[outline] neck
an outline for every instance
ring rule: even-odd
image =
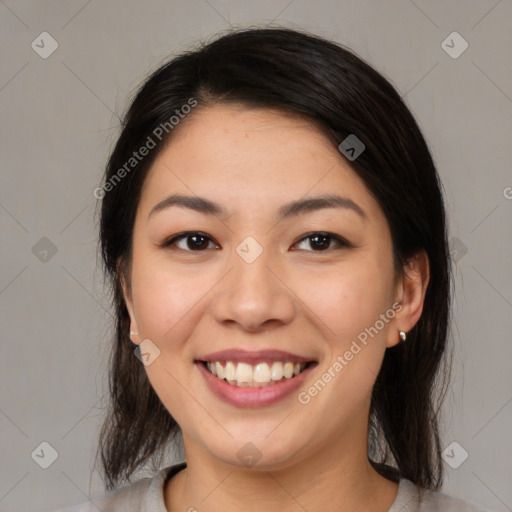
[[[357,442],[353,437],[338,436],[338,442],[328,444],[322,449],[318,446],[311,448],[307,455],[292,464],[269,470],[234,466],[221,461],[184,437],[188,466],[169,481],[164,492],[166,508],[169,512],[188,510],[207,510],[211,512],[224,512],[228,510],[283,512],[336,510],[340,512],[359,511],[387,512],[395,499],[399,485],[379,475],[370,464],[367,457],[367,437],[359,435]],[[361,429],[354,430],[361,435]]]

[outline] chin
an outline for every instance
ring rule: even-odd
[[[284,469],[294,464],[298,459],[298,455],[303,452],[309,443],[300,444],[298,440],[293,440],[288,438],[287,442],[283,442],[283,436],[274,436],[274,432],[267,437],[267,430],[260,431],[261,433],[255,433],[253,428],[247,431],[246,435],[240,434],[232,439],[227,443],[223,440],[219,446],[211,447],[210,449],[213,456],[227,464],[240,468],[245,468],[253,470],[268,471],[272,471]]]

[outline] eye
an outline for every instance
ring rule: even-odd
[[[212,238],[201,232],[185,232],[172,237],[161,244],[161,247],[166,248],[174,246],[181,250],[188,252],[201,252],[209,248],[209,242],[213,242]],[[332,248],[330,243],[335,242],[338,247],[354,247],[350,243],[341,237],[332,233],[324,232],[312,232],[302,238],[293,245],[304,243],[309,240],[309,247],[313,248],[313,252],[325,252]],[[181,248],[178,244],[185,240],[185,244]]]
[[[310,240],[309,245],[312,249],[313,247],[313,252],[325,252],[331,248],[330,245],[334,240],[338,246],[345,247],[352,247],[352,245],[340,236],[331,233],[325,232],[315,232],[307,235],[300,239],[298,243],[305,243],[304,241]]]
[[[176,246],[178,249],[190,252],[194,251],[196,252],[200,252],[208,248],[208,242],[213,240],[207,235],[203,233],[199,232],[185,232],[171,238],[162,243],[161,247],[168,248],[166,247]],[[185,247],[178,247],[177,242],[182,240],[186,240]]]

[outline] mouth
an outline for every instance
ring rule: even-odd
[[[214,376],[232,386],[257,388],[260,387],[272,386],[280,382],[290,380],[296,377],[316,363],[312,361],[305,363],[295,363],[291,361],[274,361],[270,363],[262,361],[256,364],[252,364],[228,360],[226,361],[217,360],[215,361],[198,361],[209,372]]]
[[[226,350],[198,358],[194,362],[204,379],[211,392],[221,400],[237,407],[254,408],[266,406],[277,403],[289,396],[301,386],[309,374],[319,363],[315,360],[299,356],[286,352],[274,350],[258,351]]]

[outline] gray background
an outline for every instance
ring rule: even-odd
[[[444,447],[456,441],[469,455],[456,470],[446,463],[447,478],[444,491],[496,511],[512,511],[512,381],[510,367],[512,356],[512,274],[511,270],[512,216],[511,132],[512,124],[512,4],[511,0],[448,1],[295,0],[233,1],[221,0],[159,1],[28,1],[0,0],[0,76],[1,148],[0,231],[2,235],[0,291],[1,324],[0,381],[0,508],[12,511],[41,510],[86,501],[87,495],[104,492],[100,478],[92,469],[96,438],[101,422],[111,318],[96,259],[98,202],[92,192],[100,183],[106,157],[118,133],[119,119],[131,94],[144,77],[167,58],[226,28],[270,23],[303,28],[348,45],[392,81],[414,113],[431,148],[445,188],[456,267],[454,318],[451,338],[455,347],[453,383],[445,406]],[[30,455],[46,440],[59,454],[49,469],[42,469]],[[45,30],[58,42],[58,49],[45,60],[30,45]],[[454,59],[440,45],[455,30],[470,44],[467,50]],[[462,452],[456,445],[450,459],[460,461]],[[449,44],[460,50],[459,40]]]

